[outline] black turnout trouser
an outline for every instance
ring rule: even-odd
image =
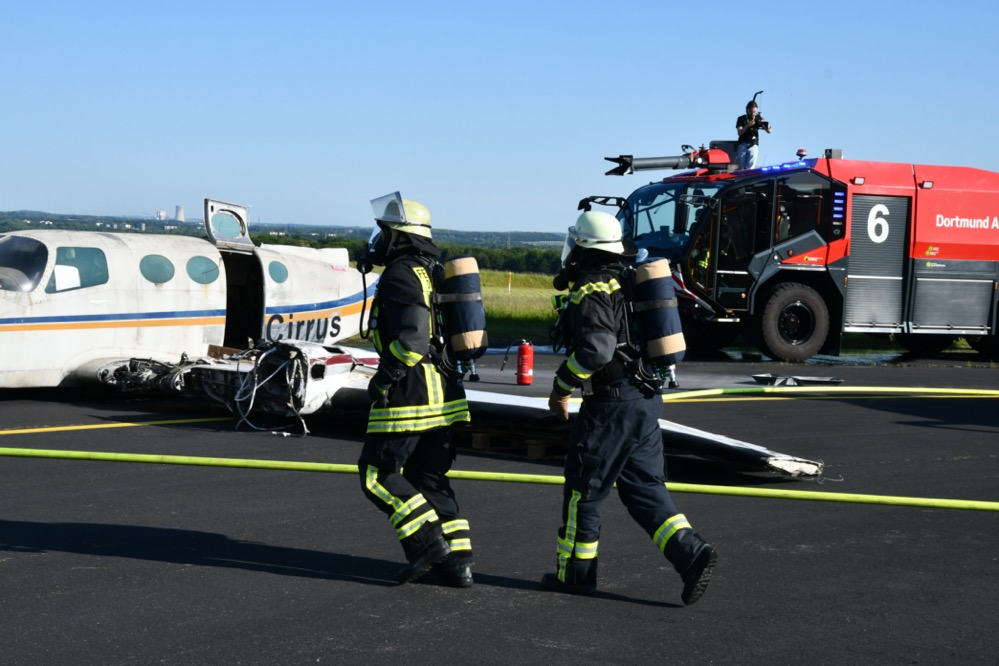
[[[364,493],[390,519],[409,561],[441,534],[447,539],[455,556],[472,556],[468,522],[460,517],[455,495],[446,476],[455,456],[450,426],[418,433],[368,434],[358,462],[361,486]]]
[[[577,568],[577,580],[595,578],[595,563],[601,526],[600,509],[615,483],[620,497],[632,518],[656,541],[658,536],[668,541],[667,533],[679,515],[665,484],[665,464],[658,420],[662,410],[662,398],[640,388],[628,378],[606,384],[583,398],[583,404],[574,424],[566,460],[562,515],[563,521],[558,544],[560,575],[565,579],[566,567]]]

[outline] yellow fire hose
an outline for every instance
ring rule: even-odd
[[[222,458],[61,450],[0,448],[0,456],[182,465],[331,473],[358,474],[357,465],[304,462]],[[669,482],[666,487],[673,492],[707,494],[779,499],[786,499],[932,508],[989,511],[999,511],[999,502],[947,499],[922,498],[773,489],[715,486]],[[562,476],[451,470],[447,475],[453,479],[462,480],[561,485],[564,480]]]
[[[293,471],[358,474],[357,465],[264,460],[60,450],[0,448],[0,456],[202,466]],[[925,498],[760,488],[717,486],[668,482],[667,487],[672,492],[780,499],[985,511],[999,511],[999,502],[952,499]],[[696,390],[672,393],[663,396],[663,401],[678,401],[726,396],[756,396],[768,394],[786,394],[803,397],[827,394],[854,395],[879,395],[999,397],[999,390],[938,388],[888,387],[791,386],[757,386]],[[561,476],[452,470],[447,474],[451,479],[463,480],[562,485],[565,480]],[[231,420],[227,417],[133,423],[103,424],[91,426],[68,426],[0,431],[0,435],[154,425]]]

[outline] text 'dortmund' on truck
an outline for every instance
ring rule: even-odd
[[[669,168],[690,169],[639,188],[626,198],[597,196],[584,199],[579,206],[615,205],[626,234],[653,257],[667,256],[672,265],[689,345],[718,350],[742,332],[774,360],[803,361],[818,353],[839,354],[843,333],[888,334],[913,353],[936,353],[961,336],[983,355],[999,359],[999,338],[996,333],[999,274],[999,173],[974,168],[844,160],[838,150],[826,150],[824,156],[750,170],[734,171],[725,142],[715,142],[709,147],[666,158],[606,158],[618,165],[607,174],[620,175],[640,170]]]

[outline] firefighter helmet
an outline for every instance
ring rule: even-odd
[[[382,223],[390,229],[431,238],[431,216],[429,210],[422,204],[412,200],[402,199],[396,194],[381,199],[388,199],[380,211],[376,211],[375,218],[377,222]]]
[[[569,228],[563,249],[562,260],[562,265],[566,267],[567,261],[571,262],[569,255],[577,247],[582,250],[589,249],[594,249],[625,256],[635,256],[637,249],[631,241],[623,238],[621,223],[617,218],[605,212],[599,211],[586,211],[579,216],[575,226]]]

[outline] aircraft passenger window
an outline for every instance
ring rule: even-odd
[[[271,278],[273,280],[277,283],[284,283],[288,278],[289,274],[287,268],[283,263],[276,261],[271,261],[268,266],[268,271]]]
[[[38,285],[45,270],[48,259],[48,249],[44,244],[34,239],[15,236],[0,237],[0,290],[26,292],[34,290]]]
[[[79,247],[58,247],[56,251],[56,262],[52,273],[45,289],[45,293],[55,293],[101,285],[108,282],[109,277],[107,260],[103,251],[97,248]]]
[[[141,259],[139,266],[140,272],[145,279],[156,284],[162,284],[168,282],[174,277],[175,269],[169,259],[160,255],[147,255]]]
[[[194,281],[200,284],[210,284],[216,281],[220,275],[220,270],[218,265],[215,261],[203,256],[194,256],[189,259],[186,267],[189,277]]]

